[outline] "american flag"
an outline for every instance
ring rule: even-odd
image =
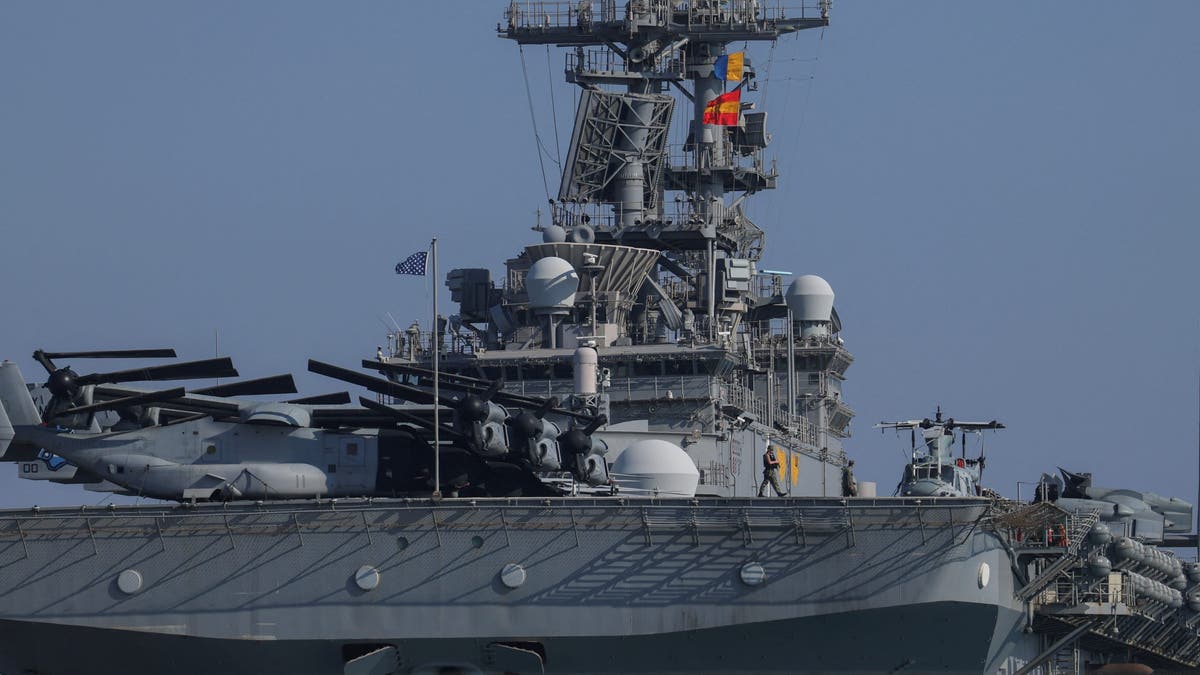
[[[426,250],[413,254],[403,261],[397,264],[395,268],[396,274],[425,276],[426,272],[428,252]]]

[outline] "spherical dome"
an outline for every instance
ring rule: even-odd
[[[561,243],[566,241],[567,235],[566,230],[560,226],[556,225],[550,225],[542,229],[542,239],[543,243]]]
[[[1112,570],[1112,563],[1107,557],[1097,554],[1088,561],[1089,570],[1093,576],[1101,577],[1109,574]]]
[[[1092,543],[1098,545],[1104,545],[1108,543],[1112,540],[1112,533],[1110,528],[1103,522],[1097,522],[1089,533],[1089,538]]]
[[[578,275],[569,262],[561,258],[550,256],[536,260],[528,271],[525,283],[530,306],[536,309],[568,309],[573,306],[579,285]]]
[[[794,319],[802,321],[830,321],[834,304],[834,293],[832,287],[821,277],[814,275],[803,275],[796,278],[789,286],[785,294],[785,301],[792,312]]]
[[[635,441],[617,456],[611,467],[611,471],[621,487],[630,489],[637,496],[636,492],[644,492],[645,496],[684,497],[694,497],[699,481],[699,472],[693,460],[678,446],[666,441],[657,439]]]

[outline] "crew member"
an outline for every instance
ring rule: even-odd
[[[778,451],[772,446],[768,444],[767,450],[763,455],[763,479],[759,487],[758,496],[763,498],[767,486],[770,485],[777,496],[787,496],[787,493],[782,490],[779,476],[780,460]]]
[[[858,495],[858,490],[856,481],[853,472],[854,460],[850,459],[842,470],[842,493],[844,497],[854,497]]]

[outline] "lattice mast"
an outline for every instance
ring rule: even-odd
[[[745,216],[742,204],[754,192],[775,187],[777,173],[763,162],[763,151],[771,139],[765,130],[766,112],[751,112],[751,104],[743,103],[736,127],[704,124],[705,105],[732,88],[755,89],[755,72],[747,57],[742,81],[721,78],[714,67],[733,42],[776,41],[781,35],[828,25],[828,0],[792,9],[756,0],[635,0],[584,2],[511,2],[498,29],[499,36],[524,44],[552,44],[568,48],[565,77],[583,89],[559,192],[552,206],[554,224],[569,231],[580,228],[597,240],[659,250],[677,263],[674,274],[691,287],[689,294],[697,317],[697,332],[714,339],[719,331],[733,331],[745,310],[750,284],[727,283],[730,278],[749,278],[731,268],[752,266],[761,256],[764,233]],[[692,104],[686,143],[674,154],[666,145],[675,99],[668,91],[674,88]],[[672,203],[664,198],[667,192],[678,193]]]

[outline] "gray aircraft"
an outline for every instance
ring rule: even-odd
[[[903,496],[923,496],[956,497],[981,496],[983,492],[981,481],[985,462],[982,443],[979,456],[975,458],[966,458],[967,435],[969,431],[995,430],[1006,428],[1003,424],[993,420],[989,422],[963,422],[951,418],[943,420],[940,405],[933,420],[927,418],[897,422],[881,422],[875,426],[881,429],[909,429],[911,434],[911,460],[905,467],[903,477],[896,489],[896,494]],[[953,449],[956,431],[960,433],[960,456],[955,459]],[[920,428],[923,442],[918,446],[916,433]]]
[[[502,384],[453,375],[442,378],[440,395],[398,380],[420,378],[421,372],[365,362],[393,375],[392,381],[312,360],[311,371],[359,385],[382,396],[418,404],[399,407],[360,397],[361,408],[329,403],[349,403],[348,393],[278,401],[243,401],[231,395],[296,392],[290,375],[224,384],[186,392],[182,387],[148,392],[119,386],[115,383],[238,375],[227,358],[85,375],[55,364],[51,359],[172,356],[173,350],[48,353],[40,350],[33,356],[47,368],[46,401],[39,410],[15,363],[0,363],[0,387],[9,415],[0,410],[0,457],[20,463],[21,476],[90,485],[94,489],[172,500],[277,499],[330,496],[428,496],[436,490],[480,496],[548,496],[562,493],[537,476],[564,472],[584,486],[609,486],[604,443],[590,437],[604,417],[560,408],[557,401],[500,392]],[[449,441],[438,451],[438,467],[434,467],[432,406],[442,406],[449,424],[439,424],[435,430]],[[98,413],[115,412],[115,420],[102,426]]]
[[[1035,493],[1035,502],[1047,501],[1065,510],[1075,512],[1100,508],[1100,520],[1110,527],[1128,530],[1131,536],[1147,541],[1164,543],[1169,546],[1195,546],[1195,538],[1183,536],[1191,531],[1193,513],[1192,505],[1176,497],[1164,497],[1155,493],[1123,488],[1110,488],[1093,486],[1091,473],[1074,473],[1060,468],[1061,477],[1047,473],[1042,475]]]

